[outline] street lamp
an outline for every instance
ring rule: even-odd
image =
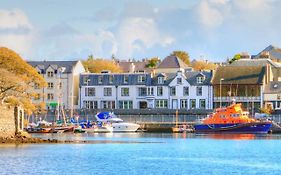
[[[222,81],[225,79],[221,78],[220,81],[220,109],[222,106]]]

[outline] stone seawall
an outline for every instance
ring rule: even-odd
[[[0,106],[0,137],[4,138],[9,137],[13,137],[15,134],[15,125],[14,110],[15,109],[11,108],[10,109],[4,106]]]

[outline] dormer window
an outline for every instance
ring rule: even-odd
[[[88,76],[84,76],[83,79],[83,84],[87,86],[89,85],[90,81],[90,80]]]
[[[203,83],[204,79],[204,77],[203,76],[199,76],[198,78],[197,76],[197,83]]]
[[[138,82],[141,83],[145,82],[145,76],[143,75],[139,75],[138,78]]]
[[[124,78],[124,83],[128,83],[128,79],[129,79],[128,75],[125,75]]]
[[[164,77],[158,77],[158,84],[164,84]]]
[[[48,71],[47,74],[48,77],[53,77],[54,76],[54,72],[52,71]]]
[[[177,84],[182,84],[182,78],[177,78]]]
[[[113,76],[111,75],[109,75],[109,83],[112,84],[113,82]]]
[[[98,76],[98,84],[102,84],[102,79],[103,77],[102,76]]]

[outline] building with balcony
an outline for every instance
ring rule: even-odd
[[[269,70],[269,66],[221,66],[217,68],[217,69],[212,80],[212,83],[214,91],[214,108],[222,106],[226,106],[230,104],[234,100],[239,103],[242,103],[243,107],[253,113],[258,111],[263,105],[263,96],[265,85],[270,81]]]

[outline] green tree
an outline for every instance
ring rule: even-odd
[[[161,60],[157,57],[152,57],[154,58],[150,58],[148,61],[148,64],[145,66],[148,68],[156,68],[160,61]]]
[[[229,64],[232,64],[233,62],[238,60],[241,59],[241,54],[238,54],[234,55],[234,56],[229,62]]]
[[[1,104],[5,102],[11,105],[15,105],[20,104],[24,106],[25,110],[31,110],[31,111],[35,110],[34,106],[31,101],[31,100],[36,94],[33,88],[35,84],[39,87],[43,87],[46,86],[46,83],[42,76],[38,74],[36,70],[30,65],[25,62],[18,54],[13,51],[9,49],[4,47],[0,47],[0,96]]]
[[[84,66],[89,72],[94,73],[100,73],[102,71],[107,70],[112,72],[113,73],[118,73],[122,72],[122,69],[116,64],[114,60],[108,60],[99,58],[95,58],[91,55],[90,55],[87,60],[83,61],[82,62]]]
[[[176,56],[182,60],[185,64],[189,65],[190,63],[190,58],[188,53],[184,51],[172,51],[174,52],[169,55],[174,56]]]

